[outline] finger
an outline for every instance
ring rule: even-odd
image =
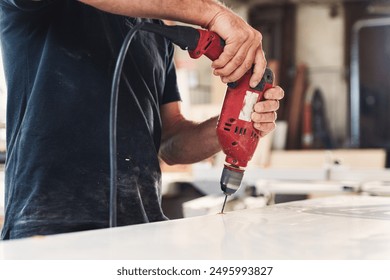
[[[250,80],[250,86],[252,87],[256,87],[260,82],[263,75],[264,74],[267,63],[265,56],[265,54],[262,49],[261,45],[260,43],[260,47],[257,49],[255,57],[254,64],[253,73]]]
[[[239,37],[237,34],[233,34],[230,38],[226,38],[226,44],[222,53],[212,64],[212,68],[219,69],[225,67],[240,51],[240,56],[236,60],[241,63],[244,61],[246,54],[249,50],[251,48],[255,49],[258,48],[258,45],[254,44],[254,40],[256,40],[260,33],[258,34],[252,31],[248,32],[248,30],[241,30],[244,32],[239,32]],[[260,43],[260,40],[257,41]]]
[[[260,47],[261,39],[261,35],[258,31],[249,32],[241,33],[242,36],[235,41],[231,40],[232,41],[226,40],[226,45],[223,52],[217,60],[212,63],[212,67],[215,68],[214,74],[221,76],[224,82],[232,82],[236,81],[240,78],[251,68],[254,63],[257,49]]]
[[[258,113],[254,112],[251,115],[251,117],[252,121],[256,123],[265,122],[275,122],[277,117],[276,112]]]
[[[272,88],[271,88],[266,91],[265,90],[264,97],[266,99],[270,99],[279,100],[283,99],[284,95],[284,91],[281,87],[277,86]]]
[[[255,56],[255,50],[257,49],[248,44],[244,44],[237,52],[235,55],[223,68],[217,69],[213,73],[222,77],[222,81],[226,83],[228,82],[232,82],[236,81],[243,76],[246,72],[252,68],[253,63]]]
[[[258,113],[272,112],[278,110],[279,108],[279,101],[277,100],[264,100],[266,101],[261,101],[255,104],[254,107],[254,111]]]
[[[264,136],[271,132],[272,131],[276,128],[276,126],[275,122],[268,122],[266,123],[254,123],[254,129],[255,127],[258,131],[259,129],[260,136]]]
[[[233,44],[226,45],[221,55],[216,60],[212,62],[211,67],[215,69],[220,69],[226,66],[227,63],[232,60],[236,53],[238,52],[239,48],[239,44],[235,44],[231,43]],[[214,74],[217,75],[215,72],[214,70]]]
[[[244,49],[240,49],[236,55],[224,68],[215,70],[213,74],[219,75],[224,83],[234,82],[241,78],[246,72],[252,68],[254,57],[255,55],[253,51],[249,51]]]

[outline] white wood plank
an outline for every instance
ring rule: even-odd
[[[224,215],[219,214],[164,222],[100,230],[0,242],[0,259],[169,259],[299,259],[390,259],[390,198],[384,197],[356,196],[338,196],[281,204],[263,208],[231,212]]]

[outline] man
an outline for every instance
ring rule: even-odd
[[[261,79],[266,63],[261,46],[261,34],[250,27],[239,17],[216,1],[166,0],[106,0],[102,1],[84,0],[0,0],[0,17],[1,39],[8,93],[7,122],[7,147],[5,209],[5,221],[2,233],[3,240],[108,227],[109,217],[109,159],[108,124],[110,89],[115,62],[124,37],[135,24],[155,18],[175,20],[199,25],[217,32],[227,43],[219,59],[213,62],[214,74],[220,76],[224,82],[236,81],[255,63],[251,84],[256,85]],[[138,32],[132,42],[125,63],[119,92],[117,145],[118,149],[118,226],[165,220],[161,207],[159,155],[170,164],[195,162],[208,157],[220,150],[215,131],[216,117],[199,124],[184,119],[180,111],[180,100],[172,57],[173,45],[160,36],[145,32]],[[283,90],[277,87],[266,92],[267,101],[256,104],[253,116],[254,126],[264,135],[274,128],[278,102],[283,96]]]

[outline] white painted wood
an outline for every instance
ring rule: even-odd
[[[111,229],[100,230],[0,242],[0,259],[168,259],[316,259],[390,259],[390,197],[352,196],[338,196],[281,204],[263,208],[231,212],[224,215],[216,214],[200,217]]]

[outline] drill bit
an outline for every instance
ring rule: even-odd
[[[225,213],[223,212],[226,204],[228,195],[225,194],[225,197],[223,205],[221,212],[221,214]]]

